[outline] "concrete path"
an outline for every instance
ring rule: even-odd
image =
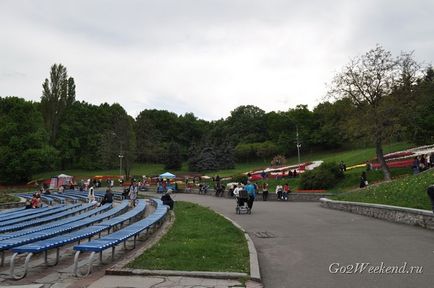
[[[322,208],[318,203],[288,202],[266,202],[258,201],[254,203],[252,215],[235,215],[235,200],[202,195],[176,194],[176,201],[182,200],[194,202],[208,207],[230,218],[242,226],[249,234],[257,248],[264,287],[270,288],[293,287],[432,287],[434,279],[434,233],[420,228],[397,224],[344,212]],[[366,269],[359,273],[354,270],[358,264]]]

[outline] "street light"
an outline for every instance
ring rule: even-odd
[[[298,125],[296,125],[296,139],[297,143],[296,143],[298,155],[298,167],[300,170],[300,153],[301,143],[299,142],[299,138]]]
[[[122,160],[124,156],[125,155],[119,154],[118,156],[120,160],[120,171],[119,176],[120,174],[120,180],[122,177]]]
[[[120,164],[119,173],[120,179],[118,180],[122,179],[122,160],[124,156],[123,153],[122,146],[122,142],[118,134],[114,132],[112,132],[112,135],[118,139],[120,144],[120,154],[118,155],[120,163],[119,166]]]

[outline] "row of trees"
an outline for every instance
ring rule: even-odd
[[[413,60],[411,53],[405,53],[395,58],[380,46],[354,59],[333,79],[329,92],[330,97],[310,111],[306,105],[299,105],[286,111],[273,111],[268,113],[256,106],[248,105],[238,107],[232,111],[229,117],[211,122],[199,119],[192,113],[180,115],[164,110],[144,110],[134,119],[118,104],[109,105],[105,103],[98,106],[76,100],[74,79],[68,76],[65,66],[55,64],[51,67],[50,76],[43,83],[43,91],[40,103],[13,97],[0,98],[0,182],[26,182],[34,173],[45,170],[78,168],[83,169],[110,169],[119,167],[119,156],[122,156],[124,172],[128,176],[134,162],[165,163],[167,168],[177,169],[184,161],[188,161],[189,169],[195,171],[213,170],[233,167],[235,162],[259,159],[267,161],[277,154],[289,156],[297,154],[296,133],[297,127],[303,151],[335,149],[353,145],[376,145],[378,157],[382,162],[382,144],[386,141],[400,141],[405,140],[420,144],[434,142],[434,73],[432,69],[421,70],[420,65]]]

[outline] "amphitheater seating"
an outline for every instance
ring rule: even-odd
[[[76,203],[75,205],[71,206],[62,205],[58,205],[51,208],[46,209],[41,213],[31,213],[31,215],[29,215],[25,212],[33,212],[31,211],[42,209],[40,208],[33,209],[31,210],[23,211],[23,213],[19,216],[21,217],[14,217],[13,219],[9,219],[5,221],[1,221],[0,223],[0,227],[8,226],[11,225],[32,220],[39,219],[52,215],[65,211],[72,209],[78,206]]]
[[[95,235],[100,233],[105,230],[108,230],[118,224],[140,216],[144,214],[146,208],[146,204],[144,200],[139,200],[136,207],[128,212],[116,217],[112,218],[112,220],[116,220],[109,224],[105,221],[99,224],[91,226],[72,232],[60,235],[50,238],[13,248],[12,251],[16,253],[11,257],[11,276],[16,279],[20,279],[26,276],[28,268],[28,264],[33,254],[38,253],[45,252],[45,263],[48,264],[47,254],[49,250],[56,249],[56,259],[53,265],[56,265],[59,259],[59,248],[67,244],[78,241],[80,242],[83,239],[90,238]],[[14,272],[15,268],[15,259],[18,254],[22,254],[24,253],[28,253],[25,262],[24,274],[17,274]],[[118,211],[124,211],[128,204],[128,201],[123,201],[120,205],[116,206],[113,210],[117,208]],[[107,218],[106,215],[102,214],[95,218],[89,218],[88,220],[94,221],[98,218],[102,219]]]
[[[133,238],[135,248],[136,240],[141,232],[147,231],[152,227],[161,223],[167,213],[168,209],[159,199],[153,199],[153,202],[156,207],[153,213],[145,218],[133,224],[98,239],[74,246],[74,250],[77,251],[74,258],[74,273],[78,276],[85,276],[91,273],[92,269],[94,253],[100,253],[100,261],[102,261],[102,252],[108,248],[112,248],[112,258],[113,260],[116,245],[123,242],[126,249],[126,241],[131,238]],[[78,266],[80,252],[91,252],[88,261],[88,269],[86,273],[82,274]]]
[[[128,201],[124,200],[111,209],[111,203],[92,210],[92,204],[58,205],[53,208],[29,209],[16,209],[0,213],[0,232],[12,231],[7,229],[19,230],[0,235],[1,266],[5,260],[5,252],[10,251],[14,254],[10,259],[10,276],[15,279],[20,279],[26,276],[32,255],[41,253],[45,253],[45,264],[49,265],[56,264],[60,260],[59,251],[61,247],[78,241],[78,245],[74,246],[76,253],[74,259],[74,271],[77,275],[81,275],[78,268],[78,260],[80,252],[88,251],[92,252],[89,258],[89,268],[87,275],[92,271],[92,258],[95,253],[99,252],[102,261],[102,251],[111,247],[114,254],[116,245],[123,242],[125,247],[128,239],[134,239],[134,248],[139,234],[159,225],[169,209],[158,199],[152,199],[151,204],[157,208],[146,218],[142,218],[146,210],[146,204],[145,200],[140,199],[134,208],[128,211]],[[15,269],[17,259],[21,259],[21,254],[25,254],[24,271],[16,273]],[[35,214],[31,217],[39,217],[32,222],[37,226],[29,227],[25,225],[30,225],[29,216],[21,216],[25,213],[33,212],[35,210],[45,211]],[[54,263],[48,263],[48,252],[53,249],[57,250]],[[87,199],[84,193],[76,193],[71,197],[83,196]],[[15,223],[9,221],[16,221],[14,215],[19,217],[20,221]],[[100,235],[100,239],[91,239],[96,235]],[[54,195],[61,198],[67,194]],[[101,237],[101,232],[107,232],[105,236]],[[90,239],[85,243],[79,243],[85,239]],[[67,197],[63,197],[66,203]],[[53,210],[58,212],[53,214]]]
[[[83,205],[79,204],[75,204],[70,206],[71,208],[65,211],[40,218],[34,220],[30,220],[23,222],[6,226],[0,227],[0,232],[6,232],[18,230],[21,230],[28,227],[36,226],[40,227],[41,224],[49,223],[51,224],[57,221],[61,221],[66,218],[68,218],[67,220],[71,221],[70,217],[88,210],[94,206],[91,204],[85,204]],[[3,235],[0,235],[0,240],[5,238]]]

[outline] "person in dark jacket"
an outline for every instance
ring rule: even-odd
[[[103,199],[100,204],[101,206],[108,203],[112,203],[113,201],[113,196],[112,192],[110,188],[109,187],[106,191],[106,192]]]
[[[168,205],[170,208],[170,210],[173,210],[174,202],[175,201],[171,198],[170,194],[171,195],[172,190],[170,189],[168,189],[166,193],[161,197],[161,201],[162,201],[164,205]]]
[[[362,188],[366,187],[368,185],[367,176],[366,172],[364,171],[363,171],[360,178],[360,183],[359,187]]]
[[[434,214],[434,184],[432,185],[430,185],[427,190],[427,193],[430,199],[432,207],[432,208]]]

